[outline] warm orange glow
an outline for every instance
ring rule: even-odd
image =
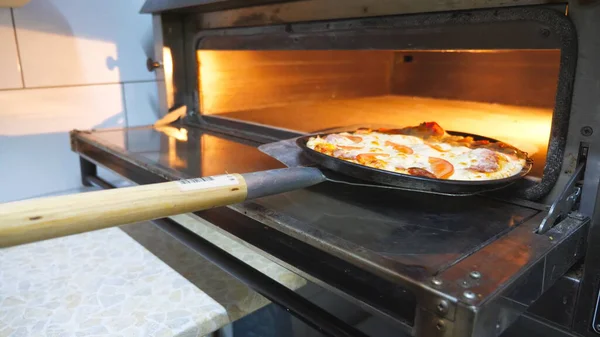
[[[163,133],[169,137],[180,141],[185,142],[188,140],[187,130],[188,129],[172,127],[174,126],[162,125],[164,126],[154,126],[154,129],[158,131]]]
[[[201,50],[197,52],[199,71],[199,90],[202,113],[208,115],[226,112],[282,106],[297,101],[310,101],[368,96],[384,95],[389,92],[389,78],[393,64],[392,51],[375,51],[369,50],[341,51],[219,51]]]
[[[164,71],[166,92],[167,100],[167,108],[173,107],[174,103],[174,93],[176,89],[174,84],[173,77],[173,62],[171,50],[169,47],[163,47],[163,67]]]
[[[169,137],[168,140],[169,149],[168,156],[168,162],[170,167],[177,168],[186,167],[187,165],[185,160],[181,158],[177,155],[177,141],[174,137]]]
[[[425,58],[417,56],[409,62],[416,64],[428,61],[445,71],[451,69],[455,72],[429,73],[425,80],[420,71],[408,78],[395,63],[394,51],[357,51],[198,51],[199,85],[201,113],[246,121],[301,132],[313,132],[330,128],[386,125],[394,127],[416,125],[425,121],[435,121],[447,130],[478,134],[506,142],[528,153],[534,159],[533,176],[541,176],[545,161],[552,119],[552,108],[552,101],[553,76],[540,78],[539,74],[557,71],[552,62],[559,54],[554,51],[545,56],[543,65],[532,71],[531,63],[540,61],[529,54],[518,54],[509,50],[488,51],[478,50],[461,51],[473,54],[506,53],[508,57],[458,58]],[[497,101],[521,104],[531,97],[542,97],[542,104],[529,103],[537,107],[487,103],[495,100],[464,98],[483,86],[487,91],[478,93],[484,97],[498,98],[496,93],[509,93],[509,99]],[[418,83],[425,92],[435,84],[440,88],[437,98],[450,88],[455,95],[450,97],[464,100],[414,97],[410,91],[400,89],[415,88]],[[502,61],[503,66],[487,73],[486,61],[491,65]],[[398,75],[399,90],[394,92],[390,86],[394,75]],[[469,70],[469,59],[479,61],[477,72]],[[503,69],[511,69],[511,77],[503,82]],[[452,62],[460,63],[462,68],[450,68]],[[465,77],[457,69],[466,72],[470,75]],[[438,52],[457,53],[452,50]]]
[[[178,156],[177,149],[177,142],[187,142],[188,138],[187,130],[183,128],[177,128],[172,126],[164,125],[162,126],[154,126],[154,129],[164,134],[168,137],[168,162],[169,166],[177,168],[183,168],[187,167],[187,163],[185,159]]]
[[[301,103],[281,107],[224,114],[225,117],[240,119],[261,124],[266,124],[286,129],[304,132],[313,132],[334,127],[357,127],[371,124],[378,125],[400,126],[415,125],[425,121],[436,121],[447,130],[457,131],[477,134],[501,140],[528,152],[534,159],[533,175],[540,176],[544,165],[551,124],[552,110],[548,109],[437,99],[396,96],[381,96],[357,99],[336,100],[314,103]]]
[[[221,86],[223,86],[224,75],[218,70],[220,69],[218,56],[223,54],[206,51],[199,51],[198,54],[199,78],[199,85],[200,101],[203,112],[212,111],[212,109],[218,105],[218,100],[217,93],[221,91]],[[204,94],[210,90],[211,94]]]

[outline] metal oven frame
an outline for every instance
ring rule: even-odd
[[[157,74],[162,109],[166,112],[181,105],[188,106],[187,125],[223,133],[242,132],[249,142],[261,143],[294,135],[284,131],[199,115],[195,52],[197,48],[224,49],[286,48],[291,49],[346,48],[356,46],[336,33],[383,28],[398,29],[395,34],[361,42],[374,47],[406,49],[499,48],[506,42],[514,48],[542,47],[547,39],[558,38],[562,49],[560,77],[548,161],[542,183],[524,191],[523,196],[534,200],[547,194],[542,202],[512,201],[522,206],[536,209],[539,213],[519,226],[425,283],[391,283],[281,233],[265,232],[262,224],[228,208],[196,213],[225,232],[249,244],[268,257],[298,273],[370,308],[405,323],[406,330],[420,336],[496,336],[508,328],[523,313],[550,318],[558,310],[562,329],[586,336],[593,336],[600,332],[593,324],[600,280],[600,211],[597,206],[600,169],[600,129],[600,97],[597,93],[600,75],[600,43],[595,36],[600,29],[600,1],[570,1],[563,4],[538,7],[543,1],[524,1],[529,7],[507,8],[503,1],[465,1],[458,6],[421,8],[422,12],[450,11],[395,17],[406,12],[395,6],[382,18],[367,17],[363,7],[353,15],[311,22],[311,14],[286,22],[285,18],[264,16],[253,21],[241,20],[228,24],[239,6],[235,1],[165,1],[147,1],[144,11],[153,14],[156,58],[149,63]],[[81,156],[84,184],[104,185],[95,173],[95,165],[104,166],[139,184],[184,178],[180,173],[159,168],[143,158],[100,142],[91,133],[75,131],[71,134],[72,148]],[[567,184],[579,161],[585,161],[586,167],[579,208],[544,234],[534,232],[548,212],[548,206]],[[493,252],[509,249],[517,243],[530,245],[529,256],[517,274],[503,274],[502,265],[510,262],[510,255],[489,262]],[[443,39],[431,39],[432,44],[411,45],[410,27],[432,26],[449,23],[457,28]],[[176,66],[173,79],[178,89],[173,106],[167,106],[164,72],[161,67],[163,45],[171,48]],[[474,26],[502,22],[498,35],[513,38],[491,42],[474,33]],[[303,306],[293,301],[283,303],[299,316],[315,325],[319,325]],[[383,299],[375,298],[361,289],[374,282],[393,295]],[[533,35],[522,34],[519,21],[536,21],[539,26]],[[583,273],[566,273],[584,256]],[[348,335],[348,330],[326,327],[325,331],[332,335]],[[286,3],[255,7],[257,12],[284,7]],[[317,268],[310,263],[316,256],[326,262],[326,268]],[[555,9],[568,5],[568,17],[560,17]],[[536,302],[555,303],[554,307],[536,307]],[[267,292],[258,282],[249,284],[262,293]],[[239,9],[246,16],[253,13],[253,7]],[[564,301],[552,301],[551,296],[569,299]],[[350,278],[340,267],[353,271]],[[217,29],[204,30],[208,23]],[[282,299],[267,296],[278,304]],[[339,37],[332,42],[332,31]],[[440,36],[450,32],[442,29]],[[369,4],[368,0],[355,2]],[[257,26],[240,28],[249,24]]]
[[[555,186],[561,173],[566,143],[577,54],[577,41],[573,25],[560,11],[550,8],[525,7],[517,8],[484,9],[466,12],[421,14],[313,22],[294,23],[246,28],[230,28],[201,31],[195,34],[191,45],[186,54],[195,54],[195,50],[353,50],[370,49],[407,50],[537,49],[561,49],[561,58],[547,159],[542,180],[532,186],[523,187],[516,195],[528,200],[538,200],[546,196]],[[190,108],[191,114],[190,123],[208,123],[226,127],[230,120],[224,120],[216,116],[204,116],[196,99]],[[198,67],[186,71],[188,86],[198,94]],[[260,133],[268,133],[270,128],[265,126]],[[239,130],[239,125],[231,128]]]

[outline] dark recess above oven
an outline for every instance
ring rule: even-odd
[[[144,4],[140,13],[172,12],[176,13],[186,12],[184,13],[195,12],[207,12],[254,6],[263,4],[287,2],[291,0],[147,0]]]

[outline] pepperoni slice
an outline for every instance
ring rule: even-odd
[[[432,170],[436,177],[442,179],[446,179],[450,177],[454,173],[454,169],[453,165],[449,162],[443,159],[434,157],[429,157],[429,161]]]
[[[410,148],[410,147],[395,143],[390,141],[386,141],[384,145],[389,146],[393,148],[397,151],[401,153],[409,154],[413,154],[414,151]]]
[[[410,175],[425,177],[432,178],[436,178],[436,176],[430,172],[425,169],[414,167],[412,167],[407,170]]]

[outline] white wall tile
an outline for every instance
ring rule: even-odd
[[[78,158],[69,153],[69,138],[67,133],[31,135],[14,137],[0,136],[0,202],[5,202],[24,199],[49,194],[53,192],[72,189],[80,186],[77,168]]]
[[[10,8],[0,8],[0,85],[0,89],[20,88],[23,86],[20,72],[20,68],[15,37]]]
[[[84,129],[120,126],[125,126],[125,116],[121,84],[111,84],[109,85],[81,86],[77,87],[52,88],[0,91],[0,135],[9,136],[17,136],[61,132],[67,132],[75,128]]]
[[[145,67],[145,59],[153,53],[153,36],[150,15],[138,13],[145,0],[76,0],[32,0],[28,4],[20,8],[14,9],[15,21],[23,71],[26,87],[48,86],[121,82],[154,79],[154,74],[147,71]]]
[[[68,131],[75,129],[87,129],[105,127],[124,127],[124,108],[121,84],[78,87],[0,91],[0,165],[0,202],[23,199],[60,191],[81,188],[78,156],[70,150]]]
[[[159,106],[157,88],[157,82],[143,82],[141,83],[124,83],[124,92],[127,116],[128,127],[153,125],[159,118]]]

